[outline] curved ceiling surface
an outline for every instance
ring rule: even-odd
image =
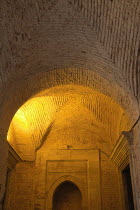
[[[87,87],[75,85],[64,85],[45,90],[36,95],[25,103],[16,113],[10,125],[8,133],[8,140],[13,147],[23,159],[31,160],[34,159],[35,151],[41,147],[48,149],[51,148],[66,148],[68,145],[72,148],[78,149],[79,148],[98,148],[109,154],[113,146],[116,142],[120,134],[124,130],[130,130],[130,124],[125,112],[117,103],[107,96]]]

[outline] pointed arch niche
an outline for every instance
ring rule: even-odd
[[[60,210],[58,209],[65,210],[70,210],[68,209],[77,210],[81,210],[82,208],[82,196],[80,191],[78,187],[72,182],[68,181],[64,181],[57,187],[53,195],[53,199],[52,208],[54,210]]]
[[[48,192],[48,195],[46,201],[46,210],[57,210],[61,209],[68,210],[66,209],[79,210],[84,210],[88,209],[88,202],[87,195],[86,195],[84,187],[81,184],[75,177],[71,176],[63,176],[56,180],[50,188]]]

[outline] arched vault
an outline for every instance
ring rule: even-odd
[[[122,109],[123,108],[111,98],[91,88],[81,85],[70,84],[68,85],[61,85],[49,88],[35,95],[26,102],[16,113],[11,123],[8,135],[8,140],[14,148],[23,159],[34,159],[35,151],[41,147],[47,148],[63,148],[69,145],[75,148],[98,148],[109,154],[112,148],[116,142],[120,134],[124,130],[129,130],[131,127],[131,122],[128,117],[127,112]],[[48,81],[52,81],[52,79]]]

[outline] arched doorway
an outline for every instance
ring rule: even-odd
[[[73,183],[69,181],[64,181],[66,182],[61,183],[56,189],[53,196],[53,210],[81,210],[82,208],[82,196],[80,191],[77,186]]]

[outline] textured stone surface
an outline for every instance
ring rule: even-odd
[[[99,89],[103,89],[108,96],[108,94],[123,106],[126,102],[129,105],[128,112],[133,110],[133,114],[137,119],[137,108],[132,106],[132,102],[129,98],[133,99],[135,105],[135,99],[130,97],[133,93],[127,85],[120,68],[113,63],[109,55],[101,43],[97,38],[96,31],[88,23],[81,12],[76,10],[68,1],[59,0],[58,2],[50,3],[52,6],[48,8],[43,1],[35,2],[28,5],[28,1],[25,1],[25,5],[19,6],[21,2],[17,2],[17,5],[10,5],[5,2],[2,8],[6,10],[4,14],[8,14],[3,19],[7,24],[7,21],[10,25],[3,24],[5,28],[4,32],[8,34],[4,36],[5,42],[3,52],[1,61],[4,62],[9,62],[10,57],[12,62],[16,59],[16,66],[10,63],[8,68],[4,64],[2,68],[2,80],[4,80],[4,86],[1,87],[5,89],[5,94],[2,93],[1,102],[1,112],[0,116],[3,121],[3,125],[1,125],[1,132],[5,135],[8,129],[9,124],[14,114],[21,105],[30,97],[42,89],[47,89],[49,81],[45,72],[55,69],[66,69],[64,77],[54,73],[54,76],[59,84],[62,84],[68,77],[67,85],[71,82],[74,83],[74,78],[71,79],[71,72],[77,74],[76,70],[68,71],[67,73],[67,68],[74,67],[78,68],[81,67],[92,70],[97,78],[97,82],[99,74],[99,80],[104,79],[108,81],[105,88],[102,80]],[[10,36],[7,35],[9,34],[14,37],[15,33],[14,28],[22,32],[24,27],[27,32],[31,34],[29,40],[25,38],[25,48],[24,53],[21,53],[21,58],[18,62],[17,55],[14,59],[12,50],[5,48],[10,46],[9,43]],[[11,12],[18,6],[23,10],[27,7],[27,12],[19,13],[17,8],[17,19],[20,21],[17,25],[13,19],[14,26],[9,22],[8,15],[10,16]],[[11,42],[16,45],[13,48],[16,54],[20,53],[18,46],[24,49],[24,44],[22,40],[18,39]],[[39,20],[38,24],[35,22],[38,15],[42,16]],[[80,73],[79,77],[83,80],[81,69],[79,69],[81,73]],[[86,78],[89,72],[85,72],[84,78]],[[85,85],[90,83],[87,77]],[[30,32],[33,25],[35,29]],[[29,14],[28,19],[25,14]],[[21,25],[25,25],[21,30]],[[118,32],[117,27],[115,32]],[[120,55],[122,60],[123,55]],[[23,20],[21,17],[23,13]],[[36,11],[34,16],[34,10]],[[7,31],[11,29],[8,33]]]
[[[134,128],[133,131],[133,141],[131,145],[130,144],[131,158],[130,156],[131,162],[132,174],[132,178],[134,193],[134,198],[135,204],[137,209],[139,209],[140,203],[140,120]]]
[[[0,204],[5,191],[7,167],[6,163],[8,150],[3,140],[6,140],[9,126],[12,119],[17,110],[22,106],[22,119],[17,117],[16,121],[12,121],[9,133],[11,144],[17,152],[26,160],[33,160],[35,157],[35,150],[42,146],[44,141],[48,147],[71,146],[84,148],[86,142],[86,148],[97,147],[108,153],[122,130],[129,130],[134,124],[139,117],[140,109],[140,17],[140,7],[139,0],[128,1],[124,0],[52,0],[48,1],[40,0],[19,0],[13,1],[5,0],[1,0],[0,5],[0,87],[0,176],[1,185],[0,186]],[[140,166],[140,147],[139,143],[140,139],[140,129],[139,123],[133,127],[134,139],[133,144],[130,148],[131,154],[131,160],[133,173],[136,209],[140,209],[140,179],[139,174]],[[49,94],[49,88],[57,87],[63,85],[80,85],[92,88],[94,90],[99,92],[97,95],[88,93],[83,96],[80,92],[77,96],[63,94],[62,90],[55,88],[53,95]],[[22,166],[19,170],[19,174],[25,174],[29,177],[29,182],[34,183],[27,171],[30,171],[26,164]],[[12,203],[13,199],[9,198],[10,208],[21,209],[22,196],[19,195],[16,208]],[[110,173],[115,171],[111,163],[104,162],[103,169],[105,175],[110,168]],[[117,197],[118,190],[111,195],[112,191],[108,192],[109,186],[103,192],[114,201]],[[51,114],[45,111],[43,115],[36,109],[36,118],[30,108],[37,107],[41,110],[46,109],[51,109]],[[32,209],[32,203],[27,199],[24,203],[23,209]],[[66,111],[66,107],[71,110],[71,117],[67,119],[65,115]],[[92,127],[97,131],[93,135],[89,135]],[[59,125],[66,134],[65,135],[58,129]],[[120,207],[115,207],[113,202],[110,208],[116,208],[120,209]],[[73,103],[77,106],[78,110],[73,109]],[[104,183],[108,182],[108,178],[104,177]],[[88,140],[85,141],[84,135],[88,135]],[[106,142],[105,145],[99,143],[101,140]],[[43,96],[47,103],[41,102]],[[69,126],[75,125],[76,131]],[[14,171],[12,176],[15,177],[17,172]],[[101,101],[100,92],[104,95]],[[109,97],[107,104],[104,98]],[[16,178],[18,184],[22,180]],[[25,188],[29,186],[25,180]],[[33,123],[34,116],[37,124]],[[43,91],[44,95],[40,95],[40,91]],[[112,178],[112,185],[116,179]],[[104,202],[105,209],[108,204]],[[96,136],[96,141],[91,140]],[[60,119],[64,115],[62,123]],[[60,95],[54,94],[59,91]],[[65,92],[71,90],[66,88]],[[30,117],[26,112],[28,109]],[[82,126],[85,132],[81,131]],[[115,173],[113,177],[118,177]],[[25,103],[28,99],[32,100]],[[81,92],[85,92],[82,88]],[[91,126],[92,122],[95,126]]]
[[[101,184],[102,200],[102,209],[105,210],[117,210],[121,209],[120,199],[119,184],[118,172],[117,168],[113,165],[113,163],[109,161],[107,156],[103,154],[101,154],[101,180],[102,186]],[[115,202],[116,201],[118,202]]]
[[[82,207],[81,202],[82,204],[82,198],[81,193],[77,187],[73,183],[69,182],[65,182],[61,184],[56,191],[54,195],[53,205],[53,209],[55,210],[59,209],[66,210],[72,209],[74,210],[81,209]]]
[[[0,209],[2,209],[1,203],[3,199],[5,191],[6,185],[6,180],[7,170],[7,166],[8,150],[8,146],[6,142],[1,139],[0,140]]]
[[[119,70],[122,74],[122,76],[131,90],[135,96],[139,97],[140,73],[138,65],[139,53],[140,33],[139,29],[140,21],[139,17],[140,13],[140,9],[139,0],[131,1],[120,0],[114,1],[108,1],[104,0],[102,1],[90,0],[92,1],[86,0],[69,0],[77,9],[77,10],[81,11],[89,24],[94,28],[97,38],[102,44],[104,48],[111,60],[114,64]]]
[[[47,91],[33,98],[23,105],[21,109],[19,109],[12,121],[8,134],[8,140],[13,147],[24,160],[34,160],[35,154],[35,150],[42,146],[43,142],[46,140],[45,144],[50,148],[66,147],[66,145],[70,145],[74,148],[98,148],[109,154],[110,153],[120,134],[124,130],[130,130],[130,124],[125,113],[121,107],[108,97],[93,90],[82,86],[74,86],[70,85],[49,89]]]
[[[99,209],[110,210],[115,209],[120,210],[121,208],[119,193],[118,171],[116,167],[111,163],[106,155],[101,152],[97,150],[73,150],[67,149],[63,150],[46,150],[44,146],[37,152],[36,159],[36,163],[19,163],[13,171],[10,177],[9,187],[7,191],[7,199],[6,206],[8,210],[21,209],[25,210],[26,209],[52,209],[52,203],[53,195],[56,189],[59,185],[65,181],[70,181],[77,185],[82,195],[83,199],[83,210]]]
[[[35,167],[34,163],[30,163],[32,162],[28,163],[21,163],[17,164],[15,169],[10,172],[6,195],[6,201],[4,206],[5,208],[10,210],[19,209],[25,210],[25,209],[29,210],[33,210],[34,208],[34,182],[35,176],[32,175],[35,174]]]

